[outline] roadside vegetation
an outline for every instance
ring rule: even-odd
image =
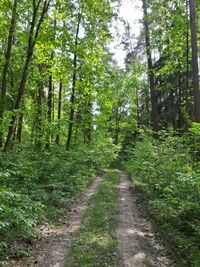
[[[20,151],[16,151],[4,157],[3,163],[0,167],[1,178],[0,203],[0,257],[3,261],[8,257],[17,257],[26,253],[26,248],[32,238],[37,236],[36,225],[58,221],[62,216],[66,214],[74,200],[79,197],[94,178],[97,173],[102,171],[115,157],[115,151],[113,145],[108,142],[103,142],[90,147],[86,146],[76,149],[72,152],[68,153],[63,149],[57,149],[47,152],[40,152],[31,150],[28,152]]]
[[[161,133],[157,140],[148,134],[142,134],[134,144],[132,148],[128,150],[128,160],[124,165],[124,167],[131,177],[134,184],[141,194],[142,199],[148,204],[150,214],[156,222],[158,227],[163,234],[164,239],[168,242],[173,251],[185,261],[185,266],[200,266],[199,242],[200,236],[200,230],[199,226],[200,216],[200,167],[199,162],[195,160],[198,151],[196,146],[199,141],[199,132],[197,136],[196,126],[191,130],[190,135],[180,137],[172,134],[165,133]]]

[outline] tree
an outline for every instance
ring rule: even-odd
[[[147,5],[146,0],[143,0],[143,5],[144,21],[145,39],[146,45],[146,49],[148,68],[148,72],[150,88],[151,99],[152,113],[152,121],[153,129],[156,133],[159,129],[159,121],[158,114],[157,101],[155,89],[154,78],[153,68],[151,52],[150,34],[149,29],[148,20]]]
[[[1,92],[0,111],[0,147],[2,147],[3,143],[2,121],[3,119],[5,107],[5,100],[7,88],[7,77],[9,66],[11,55],[11,53],[13,42],[15,32],[16,24],[17,10],[18,0],[14,0],[12,10],[12,17],[11,19],[9,33],[8,38],[6,51],[5,56],[5,62],[3,68],[1,84]]]
[[[7,136],[6,142],[4,147],[4,151],[6,151],[11,148],[14,136],[14,131],[15,131],[17,115],[16,112],[20,107],[22,98],[23,98],[25,88],[28,75],[29,68],[32,58],[34,51],[34,49],[40,30],[42,24],[45,16],[49,8],[49,7],[51,0],[44,0],[46,1],[38,0],[39,1],[33,0],[32,6],[33,10],[32,14],[32,18],[30,26],[28,43],[27,50],[27,54],[23,71],[22,76],[18,90],[17,98],[16,99],[14,109],[15,110],[11,120]],[[40,8],[42,4],[43,4],[41,12],[38,19],[37,18],[39,11],[40,13]]]
[[[74,120],[75,106],[74,108],[75,100],[75,94],[77,78],[77,55],[78,43],[80,27],[81,19],[82,15],[79,10],[77,16],[77,24],[75,37],[74,46],[73,65],[73,74],[72,85],[70,101],[70,106],[69,121],[68,134],[66,146],[67,150],[69,150],[71,142],[73,130]]]
[[[190,12],[191,37],[192,57],[192,73],[193,83],[194,103],[194,118],[195,122],[200,122],[200,97],[199,78],[198,58],[197,38],[196,20],[195,7],[195,0],[189,0]]]

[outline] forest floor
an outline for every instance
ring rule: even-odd
[[[12,261],[5,266],[21,267],[24,266],[53,267],[62,267],[66,266],[73,267],[109,267],[113,266],[124,267],[171,267],[176,266],[170,258],[169,254],[158,234],[154,231],[151,223],[143,215],[143,211],[144,207],[140,204],[136,193],[134,195],[134,189],[126,174],[122,172],[115,171],[115,175],[110,175],[98,176],[95,180],[82,196],[79,202],[74,205],[71,210],[58,224],[51,227],[45,226],[40,228],[41,238],[32,243],[32,255],[27,259]],[[93,249],[93,255],[88,251]]]

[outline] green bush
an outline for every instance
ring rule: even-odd
[[[191,139],[187,137],[181,137],[161,135],[158,141],[149,136],[145,136],[135,143],[134,148],[130,149],[128,155],[128,160],[125,164],[126,169],[132,177],[134,183],[148,202],[151,208],[152,213],[163,229],[167,229],[171,236],[170,238],[183,256],[187,255],[187,257],[193,266],[200,266],[200,249],[199,245],[200,233],[199,221],[200,223],[200,178],[199,171],[192,161],[191,145]]]
[[[36,232],[34,230],[34,226],[40,222],[42,218],[43,214],[43,210],[44,206],[40,203],[35,202],[31,201],[29,197],[15,193],[11,191],[1,188],[0,191],[0,234],[1,238],[0,243],[0,255],[5,251],[7,247],[14,239],[18,238],[22,238],[26,239],[35,236]]]
[[[36,235],[35,226],[43,221],[47,222],[57,220],[66,213],[74,199],[80,196],[80,195],[94,178],[95,173],[102,171],[102,169],[107,167],[116,156],[115,149],[110,140],[104,140],[104,142],[99,142],[89,145],[83,145],[72,150],[68,151],[61,147],[54,148],[48,151],[36,151],[32,149],[23,149],[20,151],[15,150],[8,154],[0,154],[0,161],[0,234],[1,238],[0,243],[0,258],[4,259],[9,253],[9,248],[13,241],[20,239],[29,239]]]

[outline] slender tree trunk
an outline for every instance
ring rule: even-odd
[[[49,149],[51,145],[51,141],[53,140],[52,123],[54,120],[54,97],[53,99],[54,92],[54,88],[52,72],[49,77],[49,84],[48,99],[47,103],[48,109],[47,113],[48,125],[48,129],[46,137],[46,148]],[[53,50],[51,53],[51,63],[50,68],[52,64],[53,63],[54,55],[55,52]],[[53,29],[56,30],[56,20],[54,20],[53,23]],[[55,34],[52,40],[54,43],[55,39]]]
[[[152,61],[151,48],[150,37],[148,21],[147,20],[148,16],[147,9],[147,5],[146,0],[142,0],[143,2],[144,23],[145,34],[146,48],[147,59],[148,67],[148,72],[150,87],[151,102],[152,110],[152,120],[153,130],[158,133],[159,127],[158,110],[157,105],[157,101],[155,89],[154,80],[153,66]]]
[[[75,103],[75,92],[76,88],[77,72],[77,51],[74,52],[73,67],[73,77],[71,94],[70,105],[71,105],[70,108],[69,121],[68,134],[66,146],[66,149],[69,150],[71,143],[72,136],[73,132],[74,119],[75,109],[74,105]],[[78,45],[78,39],[80,27],[81,18],[81,14],[79,12],[78,14],[78,21],[76,30],[75,43],[75,49],[77,49]]]
[[[46,148],[50,149],[51,139],[51,132],[52,116],[52,110],[53,102],[52,104],[53,94],[53,83],[52,74],[49,78],[49,87],[48,94],[47,105],[48,109],[47,113],[48,125],[48,130],[46,138]]]
[[[55,118],[55,103],[54,98],[55,86],[53,83],[52,94],[52,122],[54,122]]]
[[[28,75],[28,74],[30,63],[32,59],[35,43],[36,43],[41,26],[42,23],[45,15],[48,10],[51,0],[45,0],[43,6],[38,23],[37,22],[37,15],[39,11],[40,5],[42,1],[40,0],[36,3],[36,0],[33,0],[33,14],[29,33],[29,37],[27,51],[27,55],[21,81],[18,89],[18,93],[14,108],[17,111],[20,107],[21,101],[24,94],[25,87]],[[7,139],[4,147],[4,151],[6,151],[10,149],[12,145],[14,135],[14,131],[16,126],[16,122],[17,114],[14,114],[11,119],[10,125],[8,131]]]
[[[195,122],[200,122],[200,97],[199,78],[198,59],[197,37],[196,17],[195,10],[195,0],[189,0],[190,10],[190,18],[191,32],[191,36],[192,56],[192,72],[193,84],[194,104],[194,118]]]
[[[54,132],[52,128],[52,123],[54,123],[55,119],[55,103],[54,98],[55,86],[53,83],[52,92],[52,115],[51,130],[51,141],[55,140],[54,139]]]
[[[21,141],[22,133],[23,119],[23,115],[22,111],[19,115],[18,123],[17,134],[17,140],[20,144]]]
[[[62,100],[62,79],[60,82],[59,88],[59,92],[58,107],[58,118],[57,116],[58,120],[58,129],[60,132],[60,124],[61,116]],[[60,141],[60,134],[58,133],[56,137],[56,144],[59,145]]]
[[[186,105],[186,109],[190,116],[192,117],[192,115],[190,111],[189,104],[189,29],[187,30],[186,39],[187,44],[186,47],[186,79],[185,84],[186,82],[185,89],[185,97]]]
[[[43,86],[44,86],[42,81],[39,82],[38,91],[37,104],[37,108],[36,125],[36,138],[35,142],[37,147],[40,148],[41,148],[42,144],[42,107],[43,91]],[[40,65],[39,70],[40,68],[40,72],[42,72],[42,68]]]
[[[189,20],[187,20],[187,24],[186,39],[186,68],[185,85],[185,98],[186,106],[186,110],[191,117],[192,117],[192,115],[189,108]],[[188,0],[186,0],[186,13],[188,17],[189,15],[189,13]]]
[[[3,68],[2,76],[1,91],[0,111],[0,147],[2,147],[3,143],[2,121],[3,119],[5,107],[5,100],[7,88],[7,75],[9,67],[12,46],[15,32],[16,25],[17,9],[18,0],[14,0],[12,10],[12,15],[9,33],[8,38],[7,47],[5,55],[5,62]]]
[[[27,79],[28,73],[28,69],[30,61],[30,56],[28,56],[26,62],[23,73],[22,79],[20,84],[16,101],[15,106],[15,110],[17,110],[19,109],[22,98],[24,92],[25,84]],[[4,151],[6,151],[11,148],[14,135],[14,133],[16,125],[17,114],[14,114],[12,117],[8,132],[7,139],[4,147]]]
[[[183,96],[182,79],[182,75],[180,74],[178,74],[177,81],[177,107],[178,111],[177,109],[178,115],[178,128],[180,135],[183,131],[184,125],[184,119],[182,111]]]
[[[88,105],[88,119],[87,134],[87,143],[90,144],[92,140],[92,136],[93,124],[93,119],[92,115],[93,117],[92,110],[92,103],[89,98]]]

